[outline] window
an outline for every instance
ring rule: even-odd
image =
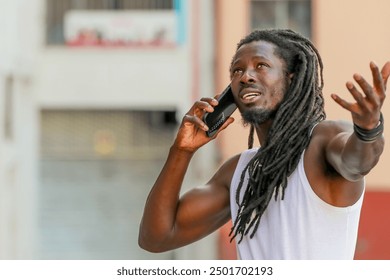
[[[288,28],[298,32],[309,38],[311,37],[311,0],[251,0],[251,29],[278,28]]]
[[[46,31],[47,44],[52,45],[60,45],[64,44],[64,16],[67,11],[72,10],[172,10],[174,5],[174,0],[46,0],[46,13],[47,33]]]

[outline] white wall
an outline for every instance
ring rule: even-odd
[[[31,70],[34,59],[34,41],[31,33],[37,10],[32,8],[35,1],[18,0],[12,1],[1,0],[0,5],[0,36],[1,40],[0,49],[0,159],[0,259],[25,259],[32,258],[34,254],[36,235],[36,221],[35,210],[36,202],[37,164],[36,158],[37,122],[34,104],[34,99],[31,89],[32,74]],[[6,137],[4,133],[5,93],[5,82],[8,77],[12,77],[11,104],[9,108],[12,118],[12,137]]]
[[[143,50],[139,49],[113,49],[83,48],[79,49],[69,48],[47,48],[42,53],[40,62],[37,67],[36,80],[36,87],[39,105],[46,108],[67,107],[88,107],[105,108],[114,107],[137,108],[141,107],[148,108],[170,108],[180,106],[185,96],[189,96],[189,63],[188,48],[180,47],[172,49]]]

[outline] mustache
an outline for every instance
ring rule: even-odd
[[[245,89],[250,89],[254,90],[261,91],[260,87],[255,85],[241,84],[240,87],[240,92]]]

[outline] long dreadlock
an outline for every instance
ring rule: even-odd
[[[236,194],[236,201],[239,207],[236,219],[233,224],[230,234],[232,241],[237,235],[241,235],[239,242],[251,230],[251,239],[257,230],[261,217],[274,194],[276,200],[281,189],[281,199],[283,200],[288,178],[296,168],[302,153],[309,144],[311,131],[315,124],[326,118],[324,110],[324,101],[322,93],[323,83],[323,66],[321,58],[317,50],[311,42],[296,32],[286,29],[273,29],[269,30],[255,30],[237,44],[237,50],[243,45],[260,40],[272,43],[276,46],[274,53],[286,62],[286,74],[293,73],[293,77],[282,102],[276,113],[266,141],[243,170]],[[240,202],[240,193],[243,187],[246,172],[249,176],[247,187]],[[254,126],[251,124],[248,146],[252,149],[253,143]]]

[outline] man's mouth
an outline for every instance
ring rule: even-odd
[[[259,94],[261,93],[255,92],[247,92],[249,93],[245,93],[244,96],[243,94],[241,98],[244,100],[249,100],[254,98],[261,95]]]
[[[261,95],[261,91],[257,87],[251,86],[247,87],[242,87],[240,91],[239,95],[242,100],[250,100]]]

